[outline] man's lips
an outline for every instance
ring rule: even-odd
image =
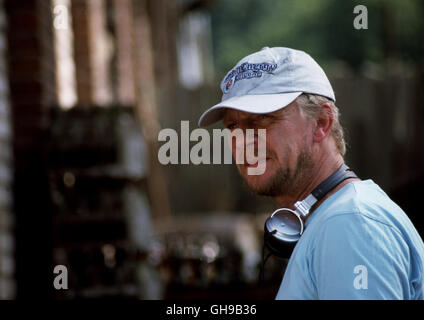
[[[244,166],[250,168],[254,168],[258,167],[259,163],[260,162],[264,160],[258,160],[257,162],[256,162],[252,164],[250,164],[245,160]],[[268,157],[265,160],[267,162],[272,159]]]

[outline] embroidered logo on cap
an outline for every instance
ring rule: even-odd
[[[248,63],[246,62],[237,67],[232,70],[228,74],[223,81],[221,88],[224,93],[228,93],[237,81],[245,79],[257,78],[262,77],[263,72],[271,73],[277,68],[277,64],[271,64],[266,62],[260,63]]]

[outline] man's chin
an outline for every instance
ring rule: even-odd
[[[274,192],[272,192],[273,186],[272,188],[273,182],[272,184],[273,177],[271,176],[266,172],[262,175],[247,175],[243,176],[245,184],[250,191],[256,194],[266,196],[274,196]]]
[[[267,168],[267,169],[263,175],[251,176],[243,175],[244,181],[245,184],[250,191],[258,195],[265,196],[275,197],[289,192],[295,182],[288,169],[283,168],[279,168],[276,170],[271,170],[271,168]]]

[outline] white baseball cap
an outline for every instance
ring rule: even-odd
[[[247,56],[238,62],[234,68],[227,73],[221,83],[221,89],[223,93],[221,102],[205,111],[199,119],[199,126],[206,126],[214,123],[222,119],[226,108],[234,109],[246,112],[260,114],[274,112],[287,106],[303,93],[308,93],[321,95],[335,101],[335,96],[329,80],[322,69],[312,57],[305,52],[288,48],[280,47],[270,48],[266,47],[259,51]]]

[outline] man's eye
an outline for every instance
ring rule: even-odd
[[[259,119],[266,119],[270,118],[270,116],[266,114],[261,114],[259,117]]]
[[[235,129],[237,126],[237,124],[235,123],[229,123],[231,124],[227,125],[227,128],[231,130]]]

